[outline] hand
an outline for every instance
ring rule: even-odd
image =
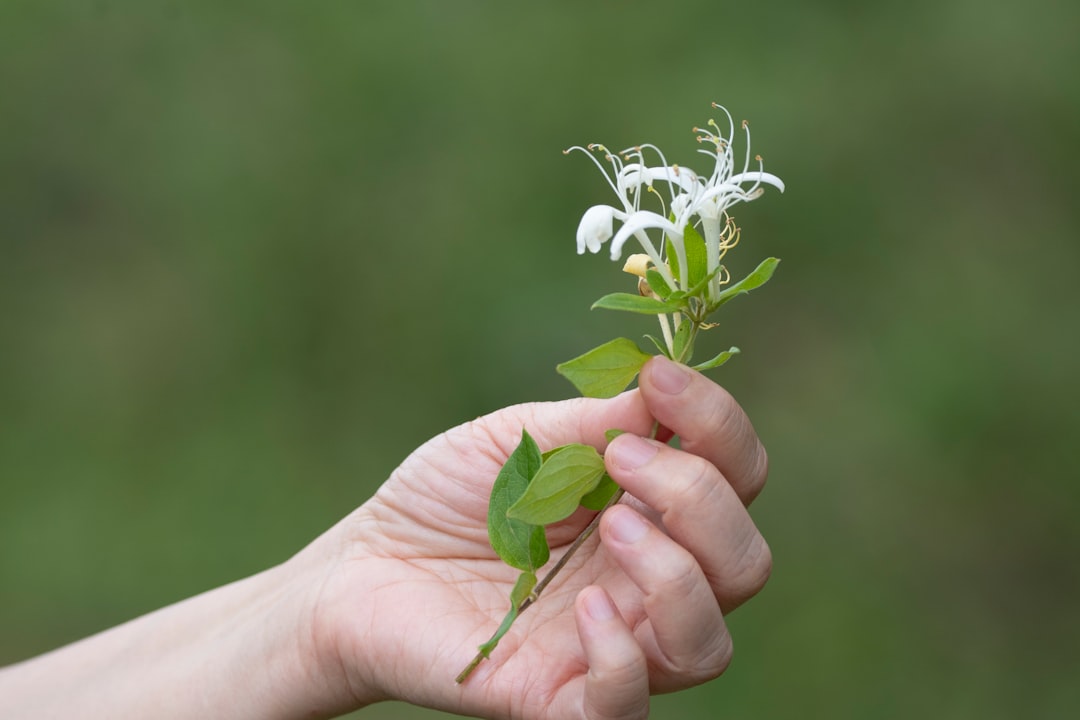
[[[312,610],[316,653],[329,685],[348,689],[346,704],[356,706],[391,698],[450,711],[488,717],[541,718],[636,718],[648,715],[648,694],[688,688],[720,675],[729,662],[732,646],[722,616],[762,589],[771,568],[770,551],[745,510],[766,481],[767,457],[747,417],[727,393],[692,370],[657,357],[642,369],[639,389],[610,400],[585,399],[510,407],[448,431],[420,447],[397,470],[373,498],[291,561],[323,563],[325,576]],[[517,622],[488,660],[460,687],[452,680],[494,630],[508,608],[508,593],[518,573],[497,559],[487,540],[486,513],[491,483],[520,438],[523,425],[543,449],[578,441],[603,448],[606,429],[627,430],[607,447],[605,459],[609,473],[631,496],[605,514],[598,534]],[[593,513],[583,511],[548,530],[553,561],[587,523]],[[654,418],[681,438],[681,451],[647,439]]]

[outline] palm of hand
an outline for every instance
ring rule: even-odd
[[[509,607],[509,593],[518,573],[496,557],[487,539],[486,520],[490,484],[519,439],[522,426],[527,426],[544,448],[568,440],[544,437],[544,429],[533,413],[537,406],[517,406],[454,429],[424,444],[401,465],[375,497],[345,522],[356,536],[367,539],[362,550],[347,561],[338,590],[351,618],[343,626],[356,628],[343,652],[347,667],[366,667],[361,658],[375,653],[372,677],[363,679],[392,696],[420,704],[466,712],[532,717],[568,717],[580,706],[587,668],[571,607],[578,592],[588,584],[602,583],[617,600],[625,620],[634,628],[644,619],[639,592],[600,547],[586,547],[532,609],[524,613],[491,656],[462,687],[452,679],[474,655],[476,646],[488,639]],[[548,530],[553,560],[584,527],[593,513],[581,512]],[[533,703],[533,707],[514,707],[521,702]]]

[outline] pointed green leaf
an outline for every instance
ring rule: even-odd
[[[654,268],[650,268],[646,271],[645,278],[648,285],[661,299],[667,299],[674,289],[668,286],[662,275]]]
[[[673,277],[677,283],[681,283],[681,269],[679,265],[678,253],[672,240],[665,233],[665,258],[668,264]]]
[[[746,293],[763,285],[771,278],[779,262],[778,258],[768,258],[759,264],[757,268],[747,276],[738,282],[724,289],[709,306],[709,312],[711,312],[738,295]]]
[[[648,339],[658,350],[662,354],[666,356],[670,357],[669,352],[666,346],[658,339],[651,335],[647,334],[643,336]]]
[[[545,525],[563,520],[576,510],[582,497],[595,489],[604,473],[604,460],[594,448],[586,445],[573,444],[554,454],[543,464],[521,498],[507,510],[507,517],[536,525]]]
[[[606,472],[605,472],[596,488],[581,498],[580,505],[590,510],[599,511],[605,508],[608,502],[614,494],[618,491],[619,487],[610,477]]]
[[[586,397],[603,398],[614,397],[628,386],[651,355],[643,352],[631,340],[624,338],[617,338],[578,357],[557,366],[557,372],[565,377]]]
[[[531,571],[544,565],[549,557],[549,550],[542,527],[507,517],[507,509],[522,497],[533,477],[537,474],[542,464],[541,454],[535,442],[523,428],[520,443],[504,464],[493,485],[488,508],[488,530],[490,543],[495,551],[505,563],[520,570]]]
[[[705,275],[691,288],[684,294],[689,297],[700,296],[705,289],[707,284],[720,272],[723,266],[719,266],[712,272]],[[673,295],[670,299],[675,299]]]
[[[510,594],[511,607],[493,636],[489,640],[478,647],[479,652],[486,658],[490,657],[490,653],[495,649],[501,639],[509,630],[518,615],[520,605],[531,593],[537,582],[537,576],[531,572],[523,572],[517,580]]]
[[[684,363],[691,354],[693,348],[687,348],[688,343],[690,343],[693,333],[692,331],[694,323],[686,318],[684,318],[675,333],[673,340],[673,352],[674,358]]]
[[[693,369],[700,371],[716,368],[724,364],[734,355],[740,352],[739,348],[733,347],[726,351],[722,352],[715,357],[698,365],[693,366]]]
[[[653,315],[673,312],[682,307],[682,303],[675,301],[665,301],[630,293],[613,293],[599,298],[590,308],[597,309],[597,308],[630,312]]]
[[[707,252],[704,238],[698,233],[691,224],[684,227],[684,238],[683,243],[686,256],[688,285],[694,286],[701,282],[707,273]]]

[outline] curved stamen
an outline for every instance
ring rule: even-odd
[[[661,214],[666,217],[668,214],[665,203],[663,198],[658,191],[656,191],[652,185],[647,186],[647,191],[652,193],[656,195],[659,202],[662,210]]]
[[[598,147],[594,144],[590,144],[587,148],[575,145],[562,151],[564,155],[569,155],[573,150],[578,150],[585,154],[600,170],[608,184],[617,195],[621,195],[615,183],[609,175],[607,170],[593,154],[594,147]]]
[[[636,148],[641,156],[643,164],[645,162],[642,150],[645,149],[652,149],[658,156],[660,158],[662,167],[668,167],[669,165],[662,151],[656,146],[647,142],[646,144],[641,145]],[[675,195],[674,191],[669,181],[669,189],[671,193],[671,198],[674,199]]]
[[[745,174],[749,167],[751,146],[749,126],[748,121],[744,120],[742,122],[742,126],[745,131],[746,139],[746,146],[744,167],[742,172]]]
[[[729,133],[727,137],[727,143],[730,147],[733,141],[734,131],[734,122],[732,117],[725,107],[717,103],[713,102],[712,107],[716,109],[719,109],[724,113],[728,120],[729,126]]]

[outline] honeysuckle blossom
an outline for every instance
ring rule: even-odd
[[[723,111],[728,124],[726,137],[712,118],[705,128],[694,128],[698,142],[709,146],[698,151],[714,160],[709,175],[698,174],[690,168],[668,163],[663,153],[654,145],[646,144],[628,148],[616,154],[599,144],[572,147],[563,152],[582,151],[595,163],[618,198],[621,206],[597,205],[589,208],[582,217],[577,232],[577,253],[598,253],[605,242],[611,241],[610,252],[613,260],[618,260],[627,241],[633,236],[672,290],[688,290],[677,282],[662,254],[663,243],[655,244],[648,231],[659,231],[670,240],[680,267],[686,267],[684,228],[694,226],[706,241],[707,272],[715,275],[706,294],[713,299],[720,291],[720,260],[725,252],[738,241],[738,233],[726,211],[734,205],[754,200],[763,194],[765,184],[784,192],[784,185],[778,176],[764,172],[761,156],[753,156],[758,168],[751,170],[750,137],[748,123],[741,123],[746,137],[746,148],[741,168],[736,168],[733,151],[735,124],[725,108],[713,102],[713,107]],[[641,208],[642,198],[646,192],[655,194],[660,206],[660,212]],[[658,183],[666,184],[667,192],[663,194],[654,187]],[[659,163],[651,166],[648,159],[654,156]],[[616,219],[622,224],[616,233],[614,225]],[[683,272],[682,284],[688,282]]]

